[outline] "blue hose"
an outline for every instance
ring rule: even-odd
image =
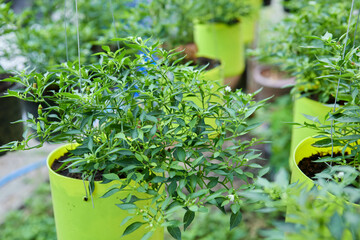
[[[19,169],[2,178],[0,178],[0,188],[5,185],[11,181],[24,175],[28,173],[41,167],[46,165],[46,159],[40,161],[29,165],[25,167]]]

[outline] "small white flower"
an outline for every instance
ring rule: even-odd
[[[235,197],[233,194],[231,194],[227,196],[229,200],[229,201],[233,202]]]
[[[225,89],[225,91],[230,92],[231,92],[231,87],[230,86],[226,86]]]
[[[343,178],[344,176],[344,172],[339,172],[337,176],[339,178]]]
[[[137,37],[137,41],[140,42],[142,42],[142,38],[141,37]]]

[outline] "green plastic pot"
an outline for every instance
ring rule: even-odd
[[[135,219],[120,227],[122,220],[130,215],[128,212],[119,208],[114,204],[119,204],[121,199],[125,198],[128,194],[120,192],[106,198],[100,198],[113,185],[117,182],[113,182],[106,184],[101,184],[97,180],[95,183],[95,189],[92,196],[94,207],[90,196],[86,200],[85,185],[88,190],[89,182],[63,176],[56,173],[50,167],[56,159],[63,155],[68,151],[76,148],[77,144],[67,144],[56,149],[49,155],[47,161],[50,179],[51,190],[57,234],[57,240],[64,240],[84,239],[89,240],[111,240],[115,239],[128,240],[140,239],[148,231],[144,226],[132,233],[121,238],[122,234],[127,226],[133,222],[138,221],[142,221],[142,217],[135,217]],[[164,230],[161,228],[155,231],[150,239],[155,240],[163,240]],[[137,194],[137,197],[148,197],[144,194]],[[150,204],[150,201],[142,201],[141,204]]]
[[[332,107],[326,105],[316,101],[310,99],[305,97],[296,98],[294,103],[293,110],[293,122],[302,123],[307,122],[311,122],[303,114],[311,116],[317,116],[319,120],[322,124],[329,123],[325,119],[326,114],[332,110]],[[300,128],[297,126],[293,126],[292,129],[291,145],[289,161],[290,169],[293,167],[293,154],[297,145],[304,139],[308,137],[316,135],[317,131],[312,129],[304,128]]]
[[[197,46],[198,50],[197,57],[205,57],[209,58],[218,59],[224,64],[224,77],[231,77],[238,76],[242,74],[245,68],[244,45],[241,30],[241,26],[240,22],[232,25],[228,25],[220,23],[215,23],[203,24],[196,22],[194,24],[194,41]]]
[[[253,42],[255,37],[256,27],[256,26],[259,16],[260,9],[262,5],[262,0],[251,0],[250,3],[251,7],[253,8],[253,12],[248,16],[244,17],[241,18],[242,26],[242,32],[243,40],[245,44],[249,44]]]

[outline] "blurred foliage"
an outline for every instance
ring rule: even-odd
[[[45,183],[40,186],[30,198],[26,200],[24,205],[21,209],[9,212],[4,222],[0,227],[0,240],[56,240],[55,221],[54,223],[52,206],[50,194],[50,187],[48,183]]]
[[[288,160],[290,152],[291,134],[291,125],[286,123],[292,122],[292,109],[293,103],[290,95],[285,95],[280,97],[279,97],[271,104],[266,105],[264,108],[259,110],[255,115],[254,122],[264,121],[263,128],[257,129],[256,134],[260,137],[264,138],[265,141],[270,141],[270,152],[269,163],[272,171],[277,172],[281,168],[288,168]]]

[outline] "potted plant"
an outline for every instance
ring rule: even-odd
[[[42,78],[33,78],[33,73],[19,75],[10,80],[24,86],[23,90],[9,91],[9,96],[40,103],[38,119],[31,118],[26,121],[37,126],[37,132],[31,134],[22,141],[16,141],[3,146],[2,150],[28,149],[42,146],[45,141],[70,143],[54,151],[48,158],[58,239],[115,239],[123,235],[129,239],[149,239],[161,239],[162,227],[166,227],[171,235],[177,239],[181,238],[180,226],[188,227],[198,211],[206,211],[212,205],[222,209],[226,206],[231,208],[231,227],[235,227],[241,220],[240,199],[236,193],[240,189],[248,189],[254,174],[241,169],[245,166],[258,168],[250,161],[260,155],[250,148],[258,140],[242,141],[240,137],[258,125],[247,125],[246,120],[264,102],[254,103],[252,94],[248,95],[240,91],[232,92],[225,88],[202,80],[201,71],[171,62],[174,51],[167,52],[159,47],[159,43],[149,46],[140,37],[121,40],[129,49],[141,50],[142,54],[129,56],[126,49],[120,49],[114,53],[105,46],[99,64],[79,67],[70,63],[53,72],[45,73]],[[183,223],[173,220],[170,214],[180,208],[186,209]],[[59,85],[59,91],[50,96],[41,94],[49,84]],[[27,146],[28,141],[37,136],[41,142],[35,146]],[[204,118],[215,118],[216,126],[206,124]],[[242,186],[233,185],[235,179],[242,179]],[[46,106],[48,100],[56,102],[56,106]],[[194,103],[193,98],[198,98],[201,104]],[[63,187],[56,179],[69,185]],[[99,212],[107,212],[100,217],[95,214]],[[57,117],[56,121],[50,121],[50,117]],[[132,233],[140,227],[143,231]],[[144,67],[147,72],[137,70]],[[220,90],[213,93],[214,88]]]
[[[326,113],[331,109],[325,104],[332,104],[334,99],[333,93],[334,83],[318,78],[327,74],[328,69],[319,68],[317,64],[317,58],[324,59],[332,56],[328,46],[324,46],[321,38],[315,38],[311,36],[322,36],[327,39],[326,31],[330,31],[335,38],[339,38],[346,32],[349,12],[351,6],[349,2],[335,3],[327,1],[304,1],[299,3],[302,7],[297,11],[289,15],[279,24],[273,30],[279,33],[261,50],[263,55],[259,58],[269,59],[297,78],[291,92],[295,98],[293,120],[295,122],[303,122],[308,120],[302,114],[316,116],[323,124]],[[298,129],[294,126],[292,136],[292,141],[291,152],[293,152],[296,145],[304,138],[315,134],[315,132],[307,129]],[[355,28],[356,18],[352,18],[350,25],[350,34]]]
[[[198,56],[203,57],[208,57],[218,59],[224,64],[225,84],[230,86],[233,90],[236,88],[240,76],[243,72],[245,68],[244,43],[241,28],[242,17],[248,15],[251,10],[250,5],[242,1],[213,1],[209,2],[203,1],[199,1],[195,3],[194,9],[197,9],[197,14],[194,26],[194,40],[198,50]]]
[[[224,84],[223,65],[219,60],[205,57],[198,57],[198,50],[196,46],[193,42],[193,19],[196,14],[195,2],[191,0],[184,1],[180,0],[173,0],[169,1],[140,1],[136,3],[130,11],[136,20],[134,26],[129,31],[131,35],[140,35],[147,38],[153,36],[155,36],[163,42],[162,48],[169,50],[174,49],[180,53],[173,59],[176,61],[181,58],[181,62],[192,66],[196,66],[200,68],[205,67],[204,72],[204,78],[210,81],[215,81],[222,85]]]
[[[347,44],[339,45],[339,39],[333,39],[331,34],[327,33],[327,38],[323,38],[324,45],[329,46],[334,56],[330,58],[318,60],[319,68],[327,69],[326,81],[338,83],[337,87],[332,88],[336,97],[336,101],[343,101],[343,105],[337,106],[335,100],[331,111],[328,111],[326,115],[327,124],[322,123],[315,117],[308,116],[309,122],[300,125],[314,130],[320,135],[315,138],[309,138],[303,141],[298,147],[296,159],[296,166],[303,161],[301,155],[315,155],[311,152],[318,151],[320,160],[312,161],[309,158],[309,164],[316,164],[320,169],[315,172],[320,172],[328,167],[339,165],[347,165],[357,169],[358,165],[358,156],[360,152],[358,128],[359,130],[359,121],[358,119],[360,98],[358,93],[359,91],[360,83],[356,74],[356,70],[359,63],[359,56],[357,56],[358,47],[354,46],[346,48]],[[300,148],[304,149],[309,148],[311,153],[299,149]],[[311,177],[315,176],[312,173]],[[326,156],[327,158],[321,159]]]

